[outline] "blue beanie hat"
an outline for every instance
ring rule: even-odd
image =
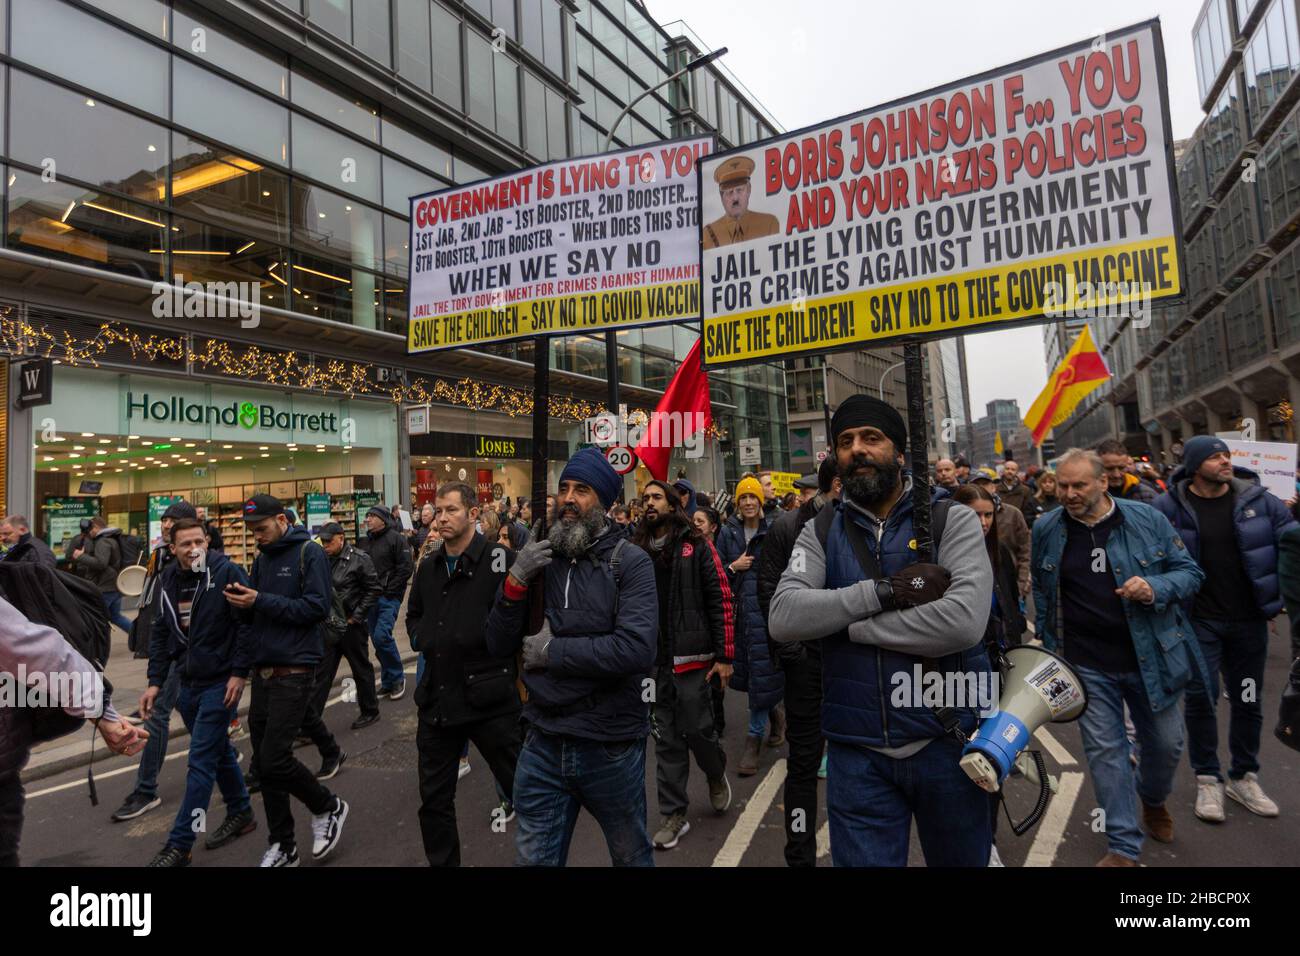
[[[623,487],[623,478],[616,473],[603,454],[595,447],[581,449],[568,461],[559,478],[560,482],[568,480],[577,481],[587,485],[596,492],[606,510],[614,503]]]
[[[1187,440],[1184,445],[1183,456],[1183,464],[1189,477],[1194,474],[1209,457],[1220,452],[1230,452],[1229,447],[1223,439],[1210,435],[1197,435]]]

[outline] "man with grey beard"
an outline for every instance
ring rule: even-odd
[[[650,697],[643,686],[656,660],[659,613],[655,574],[648,554],[627,542],[626,529],[604,516],[622,488],[622,479],[595,447],[578,451],[561,473],[546,538],[536,538],[520,549],[486,622],[486,641],[492,657],[511,657],[521,649],[528,700],[522,712],[527,731],[516,771],[513,796],[517,820],[517,864],[535,866],[564,866],[580,809],[587,808],[602,829],[615,866],[654,866],[646,822],[645,759]],[[545,614],[541,630],[528,636],[530,586],[540,588]]]

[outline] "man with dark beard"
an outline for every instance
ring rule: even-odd
[[[964,699],[943,700],[943,715],[921,700],[915,677],[930,663],[945,688],[965,686],[991,670],[982,640],[992,600],[992,574],[978,517],[966,506],[941,501],[934,511],[936,563],[917,563],[910,476],[901,472],[908,434],[899,412],[878,399],[858,394],[841,403],[832,420],[833,447],[842,486],[842,498],[803,527],[770,605],[769,630],[775,642],[823,640],[823,731],[829,743],[827,801],[833,862],[838,866],[905,866],[912,820],[914,816],[927,866],[987,866],[992,846],[986,796],[958,767],[963,745],[951,724],[967,735],[974,731],[982,704]]]
[[[663,820],[652,841],[657,849],[672,849],[689,829],[687,787],[691,753],[707,778],[713,812],[722,814],[730,807],[731,789],[725,773],[725,756],[716,736],[709,684],[716,675],[724,688],[731,676],[735,642],[732,596],[721,559],[712,544],[699,533],[686,514],[676,487],[652,479],[643,492],[645,518],[632,541],[653,559],[658,596],[659,634],[652,713],[656,744],[658,801]]]
[[[621,491],[623,480],[596,448],[578,451],[561,473],[547,538],[534,539],[520,549],[486,622],[486,641],[492,658],[510,657],[522,648],[527,701],[522,714],[528,728],[516,770],[513,798],[518,823],[517,863],[545,866],[564,866],[579,810],[585,807],[600,824],[615,866],[653,866],[653,854],[646,828],[645,739],[649,729],[646,680],[655,660],[659,611],[651,558],[628,542],[625,531],[604,515]],[[540,632],[527,636],[529,583],[539,578],[546,617]]]

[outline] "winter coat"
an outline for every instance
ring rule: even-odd
[[[1123,604],[1142,678],[1153,711],[1159,712],[1174,703],[1197,667],[1203,680],[1206,672],[1197,641],[1183,609],[1199,589],[1205,577],[1174,528],[1161,512],[1143,503],[1114,499],[1122,521],[1108,536],[1105,547],[1107,564],[1112,570],[1117,588],[1134,575],[1142,577],[1152,588],[1155,598],[1151,605],[1125,600]],[[1061,559],[1066,541],[1066,521],[1071,520],[1063,507],[1042,517],[1033,528],[1033,603],[1036,615],[1036,635],[1050,651],[1059,646],[1058,621]]]
[[[1161,494],[1160,490],[1154,485],[1132,474],[1126,473],[1124,477],[1123,489],[1117,494],[1112,492],[1113,497],[1150,504],[1154,504],[1157,499]]]
[[[1026,484],[1018,480],[1012,488],[1008,489],[999,481],[994,490],[1002,502],[1021,511],[1027,522],[1032,522],[1036,509],[1033,490]]]
[[[57,569],[58,564],[57,559],[50,547],[42,540],[36,537],[29,531],[21,535],[17,543],[3,555],[3,560],[13,562],[26,562],[43,564],[52,569]]]
[[[251,626],[252,659],[253,665],[317,665],[323,657],[323,641],[320,626],[330,614],[332,585],[328,560],[323,548],[311,541],[307,529],[299,525],[289,528],[279,540],[262,548],[252,566],[250,586],[259,593],[251,610],[244,613]]]
[[[581,557],[567,559],[557,554],[541,575],[546,619],[551,631],[547,667],[523,673],[529,697],[522,718],[545,732],[599,741],[625,741],[645,737],[649,730],[649,706],[644,685],[654,667],[659,617],[657,588],[650,557],[626,539],[626,532],[608,518],[604,530]],[[519,652],[528,623],[528,592],[517,593],[509,581],[501,588],[487,621],[486,640],[491,657],[504,658]],[[616,582],[609,560],[622,539]]]
[[[750,711],[768,709],[783,700],[785,675],[777,666],[769,648],[766,620],[758,601],[758,570],[767,532],[772,525],[767,517],[760,518],[757,534],[765,536],[754,553],[754,562],[747,571],[733,572],[729,566],[746,552],[746,543],[743,519],[736,515],[726,521],[719,533],[718,550],[728,569],[727,573],[738,604],[736,650],[733,674],[728,687],[748,693]]]
[[[246,679],[252,666],[249,625],[224,596],[224,589],[235,582],[249,587],[249,579],[241,567],[219,552],[208,551],[206,569],[200,578],[192,600],[188,633],[181,629],[179,621],[179,590],[182,573],[181,563],[174,560],[167,565],[159,582],[157,612],[153,619],[149,645],[148,681],[150,687],[162,687],[173,662],[179,662],[181,680],[201,685],[226,681],[231,675]]]
[[[379,581],[382,597],[399,601],[404,597],[407,584],[413,571],[412,547],[398,528],[397,520],[385,512],[384,517],[386,527],[378,532],[367,530],[366,534],[358,539],[356,547],[371,557]]]
[[[365,621],[371,608],[377,601],[380,594],[378,579],[373,564],[368,555],[346,543],[338,555],[329,557],[332,584],[350,621]]]
[[[709,541],[692,534],[683,534],[665,545],[672,553],[668,592],[667,627],[659,633],[656,663],[660,667],[670,663],[675,673],[707,667],[715,662],[731,664],[736,652],[735,606],[728,577],[716,548]],[[660,558],[650,552],[653,562]]]
[[[755,565],[757,569],[757,598],[764,622],[768,620],[771,600],[785,570],[800,532],[805,524],[815,516],[827,500],[820,494],[806,501],[793,511],[781,515],[772,525],[764,542],[760,556]],[[776,642],[769,637],[769,653],[780,667],[801,663],[808,651],[802,641]]]
[[[414,694],[422,718],[447,726],[470,723],[520,711],[520,701],[516,686],[516,663],[514,654],[495,655],[489,650],[485,633],[487,620],[515,554],[477,532],[457,561],[455,572],[449,578],[444,554],[441,549],[420,564],[413,582],[406,615],[407,630],[425,661],[423,678]]]
[[[1030,537],[1029,526],[1020,510],[1002,505],[997,512],[999,543],[1010,549],[1015,558],[1018,585],[1022,597],[1028,593],[1030,585]]]
[[[1235,466],[1230,493],[1234,496],[1233,521],[1241,562],[1253,588],[1255,602],[1262,616],[1270,619],[1278,614],[1283,605],[1278,580],[1278,543],[1282,534],[1296,525],[1285,504],[1261,486],[1255,471]],[[1183,467],[1174,472],[1172,489],[1154,500],[1154,507],[1168,519],[1185,544],[1189,555],[1196,561],[1200,561],[1199,532],[1197,517],[1187,498],[1191,479]],[[1190,617],[1194,596],[1185,602],[1185,609]]]
[[[116,578],[121,566],[120,529],[113,527],[102,529],[96,536],[87,539],[83,545],[84,553],[76,561],[79,571],[103,593],[117,593]]]

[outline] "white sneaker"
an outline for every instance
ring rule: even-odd
[[[1227,795],[1243,805],[1254,814],[1265,817],[1275,817],[1279,815],[1279,807],[1262,790],[1258,782],[1257,774],[1249,772],[1240,780],[1229,779],[1226,786]]]
[[[318,861],[324,859],[336,846],[341,835],[342,828],[349,811],[348,803],[336,795],[334,808],[312,818],[313,847],[312,852],[313,859]]]
[[[279,842],[270,845],[259,865],[263,868],[288,867],[299,867],[300,859],[295,848],[291,848],[287,853],[281,849]]]
[[[991,848],[988,867],[995,867],[1004,868],[1004,864],[1001,860],[996,846],[994,844]]]
[[[1225,821],[1224,800],[1224,786],[1214,775],[1196,775],[1197,793],[1194,812],[1198,818],[1207,822],[1217,823]]]
[[[471,765],[467,758],[460,761],[458,772],[458,779],[464,778],[471,770]]]

